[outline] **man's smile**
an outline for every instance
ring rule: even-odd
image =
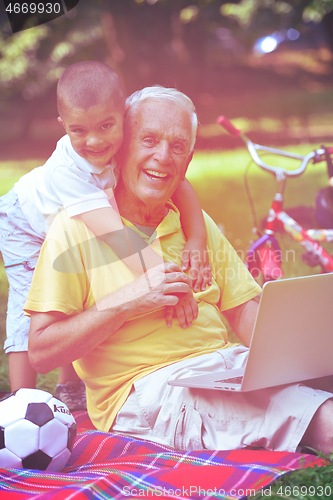
[[[169,177],[169,174],[149,169],[150,170],[145,170],[144,172],[149,179],[155,180],[162,181]]]
[[[185,107],[170,100],[156,102],[148,100],[143,101],[138,108],[134,119],[129,121],[130,135],[125,141],[121,159],[121,177],[122,181],[117,188],[118,199],[121,199],[123,192],[130,193],[130,197],[137,223],[141,220],[143,226],[148,212],[157,221],[164,217],[166,204],[185,176],[190,157],[190,140],[192,129],[191,119]],[[140,206],[140,215],[136,208]],[[126,203],[124,210],[129,208]]]

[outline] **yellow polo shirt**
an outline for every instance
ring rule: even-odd
[[[125,323],[119,330],[85,356],[73,363],[77,372],[86,385],[88,412],[95,426],[104,432],[109,430],[117,413],[125,401],[134,381],[162,367],[181,360],[228,347],[227,332],[219,312],[233,308],[255,297],[262,290],[252,278],[234,250],[208,215],[204,214],[208,237],[208,248],[213,274],[213,284],[204,291],[193,294],[199,306],[199,316],[190,328],[182,329],[175,318],[171,328],[166,326],[164,308],[133,318]],[[91,307],[101,298],[134,281],[136,277],[123,262],[119,260],[110,247],[96,238],[80,219],[69,218],[65,211],[56,217],[43,246],[25,307],[26,314],[32,311],[42,312],[59,311],[69,315],[75,315]],[[165,260],[180,264],[182,250],[186,241],[180,223],[179,212],[171,202],[167,205],[168,213],[156,230]],[[148,237],[140,233],[145,240],[151,243]],[[151,246],[156,246],[156,239]]]

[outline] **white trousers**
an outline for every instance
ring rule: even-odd
[[[225,450],[252,447],[280,451],[295,451],[303,436],[316,410],[327,400],[333,397],[331,393],[310,388],[301,384],[294,384],[245,393],[226,392],[214,390],[174,387],[167,385],[168,379],[197,375],[241,367],[246,363],[248,349],[242,346],[236,346],[182,361],[163,368],[135,382],[129,397],[119,412],[112,427],[112,431],[120,432],[139,438],[163,444],[182,451],[206,449],[213,450]]]
[[[34,269],[38,259],[43,240],[31,227],[27,221],[22,211],[15,191],[13,189],[0,198],[0,250],[2,254],[5,265],[18,264],[6,268],[6,271],[9,284],[9,292],[7,312],[6,327],[7,338],[4,345],[5,352],[27,351],[28,347],[28,338],[30,323],[30,319],[24,315],[23,309],[30,287]],[[19,264],[21,262],[25,262],[25,264]]]

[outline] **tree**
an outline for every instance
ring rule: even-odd
[[[28,101],[44,95],[52,88],[66,66],[78,60],[93,58],[105,61],[119,73],[123,81],[125,91],[129,93],[138,88],[156,83],[179,86],[190,94],[205,89],[209,83],[205,75],[207,68],[215,66],[214,51],[219,50],[220,61],[229,54],[228,64],[241,61],[243,54],[250,50],[255,39],[273,32],[294,28],[304,32],[310,20],[318,22],[324,18],[323,26],[332,27],[333,0],[95,0],[93,5],[87,0],[80,0],[76,8],[69,13],[69,17],[62,17],[44,25],[11,35],[9,24],[4,15],[0,16],[0,85],[2,106],[12,96],[21,96]]]

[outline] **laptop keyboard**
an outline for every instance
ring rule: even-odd
[[[243,380],[243,376],[237,376],[239,377],[235,377],[224,379],[215,380],[214,383],[230,383],[241,384]]]

